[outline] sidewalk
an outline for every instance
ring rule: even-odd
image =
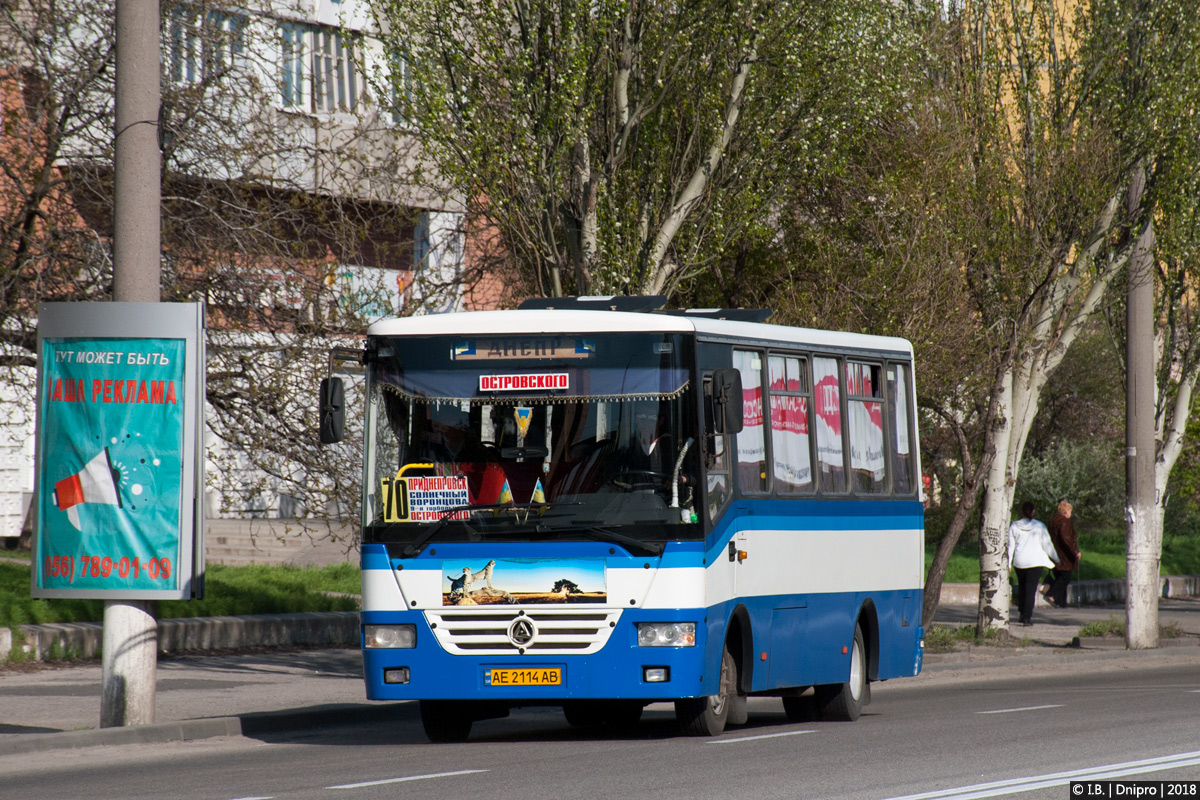
[[[399,706],[366,701],[359,650],[354,648],[160,657],[157,674],[156,724],[100,729],[102,667],[98,661],[72,666],[36,664],[31,671],[0,670],[0,757],[24,753],[102,745],[145,743],[246,735],[319,727],[352,719],[398,717]]]
[[[1124,624],[1125,610],[1122,603],[1107,603],[1059,608],[1047,605],[1039,599],[1033,618],[1033,626],[1025,627],[1016,623],[1017,609],[1013,605],[1010,615],[1010,635],[1024,645],[1016,647],[985,646],[971,646],[949,653],[926,653],[925,666],[1011,658],[1015,650],[1025,655],[1039,651],[1072,648],[1088,651],[1109,651],[1126,655],[1124,638],[1079,638],[1079,629],[1090,623],[1101,623],[1113,618]],[[1159,626],[1178,632],[1178,638],[1160,637],[1159,648],[1192,647],[1200,651],[1200,596],[1159,600]],[[942,603],[936,613],[934,623],[955,626],[975,626],[977,617],[976,605]]]
[[[376,703],[365,700],[358,649],[291,650],[245,653],[224,653],[159,657],[155,725],[100,729],[101,664],[96,661],[71,666],[31,665],[28,671],[0,670],[0,756],[80,747],[261,734],[315,728],[354,719],[416,720],[414,704]],[[1124,617],[1123,606],[1111,604],[1062,609],[1038,607],[1033,627],[1012,627],[1012,634],[1029,642],[1017,647],[973,647],[946,654],[926,654],[924,673],[949,675],[965,667],[973,672],[1049,656],[1124,659],[1146,655],[1124,650],[1123,640],[1084,640],[1077,649],[1070,646],[1083,623]],[[1184,635],[1176,640],[1162,639],[1163,651],[1200,658],[1200,598],[1160,600],[1160,624],[1176,626]],[[934,622],[956,625],[974,624],[977,609],[970,605],[942,605]]]

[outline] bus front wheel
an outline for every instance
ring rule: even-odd
[[[856,721],[860,716],[867,693],[867,675],[866,652],[861,627],[856,626],[851,652],[850,670],[848,679],[845,683],[837,684],[821,685],[814,688],[814,698],[823,718],[840,721]]]
[[[474,720],[466,703],[452,701],[422,700],[419,704],[422,724],[427,737],[433,742],[441,743],[466,741],[469,736]]]
[[[737,687],[738,683],[737,664],[727,647],[723,652],[717,695],[675,700],[676,716],[685,734],[700,736],[715,736],[720,734],[724,729],[728,720],[731,704],[737,700]]]

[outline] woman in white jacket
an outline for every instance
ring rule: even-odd
[[[1017,600],[1020,623],[1025,626],[1031,626],[1037,589],[1044,569],[1054,567],[1057,563],[1057,552],[1050,538],[1048,530],[1044,524],[1034,518],[1035,508],[1033,503],[1025,502],[1022,507],[1022,517],[1011,524],[1008,531],[1008,550],[1011,566],[1017,573]]]

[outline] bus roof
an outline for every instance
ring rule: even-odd
[[[688,333],[747,341],[788,343],[813,347],[847,348],[912,354],[912,344],[903,338],[790,327],[765,323],[745,322],[698,316],[690,317],[683,313],[652,313],[581,310],[530,310],[526,309],[445,313],[380,320],[369,327],[368,336],[404,336],[513,334],[518,335],[611,333],[624,332],[668,333]]]

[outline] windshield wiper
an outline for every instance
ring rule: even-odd
[[[487,505],[466,504],[439,510],[441,517],[412,542],[404,546],[403,554],[406,558],[418,555],[424,546],[428,543],[452,521],[467,521],[460,519],[455,519],[456,515],[462,512],[495,512],[508,510],[529,512],[534,509],[545,510],[546,504],[527,503],[523,504],[509,503],[499,503]],[[478,537],[478,532],[471,529]]]
[[[551,532],[570,532],[583,534],[598,541],[621,544],[628,549],[647,552],[651,555],[659,555],[665,547],[660,543],[643,541],[617,532],[611,529],[594,526],[565,526],[561,528],[538,525],[535,530],[542,533]]]

